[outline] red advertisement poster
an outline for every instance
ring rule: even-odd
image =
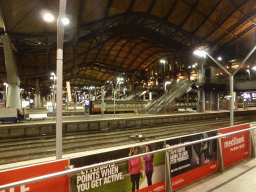
[[[210,174],[217,171],[217,144],[216,140],[211,140],[209,141],[203,142],[192,145],[187,146],[178,148],[170,151],[171,174],[172,176],[172,190],[177,189],[192,182]],[[184,143],[203,139],[211,137],[216,135],[218,131],[209,131],[211,132],[206,132],[195,134],[181,138],[181,142]]]
[[[207,164],[192,170],[188,172],[183,173],[173,178],[172,179],[172,189],[174,190],[179,188],[185,185],[197,180],[201,178],[217,171],[217,161],[214,161],[214,162]]]
[[[226,167],[248,157],[249,157],[249,131],[245,131],[247,132],[244,132],[232,135],[227,138],[223,138],[222,141],[222,149],[223,153],[224,167]],[[219,130],[218,129],[218,133],[224,134],[240,130],[249,128],[251,126],[248,124],[242,124],[244,125],[235,126]]]
[[[59,161],[41,164],[20,168],[14,169],[7,171],[1,171],[0,174],[0,186],[6,184],[15,182],[23,180],[57,172],[64,171],[65,167],[69,166],[69,161],[67,160],[63,160]],[[23,185],[19,187],[7,189],[8,190],[3,190],[0,192],[44,192],[48,191],[55,192],[68,192],[68,178],[67,176],[63,176],[61,177],[55,178],[30,184],[26,185]]]

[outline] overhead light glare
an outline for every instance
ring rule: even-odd
[[[217,59],[218,61],[222,61],[222,57],[219,56]]]
[[[44,16],[44,20],[48,22],[52,22],[54,20],[54,16],[52,14],[48,13],[47,12]]]
[[[68,25],[70,22],[68,18],[63,18],[62,21],[63,25]]]
[[[256,71],[256,67],[255,65],[252,69],[255,71]]]
[[[164,60],[160,60],[160,64],[161,63],[165,64],[166,61]]]
[[[198,50],[194,51],[193,55],[194,54],[200,57],[204,57],[205,59],[206,55],[206,52],[202,50]]]

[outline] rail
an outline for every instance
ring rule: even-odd
[[[121,162],[126,161],[140,157],[144,157],[144,156],[161,152],[167,152],[168,154],[168,151],[183,147],[190,146],[188,145],[198,144],[202,142],[205,142],[210,141],[216,139],[226,138],[231,135],[239,133],[249,131],[253,131],[251,130],[256,129],[256,127],[253,127],[245,129],[228,133],[222,134],[215,136],[190,142],[188,142],[167,147],[162,149],[151,151],[152,152],[143,153],[136,155],[108,161],[91,165],[85,166],[79,168],[75,168],[59,172],[33,178],[20,181],[7,184],[0,186],[0,191],[3,190],[29,184],[40,181],[42,181],[46,180],[63,176],[70,176],[76,173],[90,169],[96,168],[102,166],[113,164]],[[168,180],[171,186],[171,174],[168,170],[169,174],[169,175],[167,179]],[[251,146],[251,150],[255,152],[255,145]],[[172,191],[171,187],[167,186],[168,190],[166,191],[170,192]],[[251,138],[252,142],[254,142],[253,133]],[[251,156],[255,158],[255,154],[251,154]]]

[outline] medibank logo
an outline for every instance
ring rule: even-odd
[[[240,138],[234,137],[231,139],[233,140],[227,141],[224,143],[224,148],[232,147],[232,146],[240,144],[246,141],[244,141],[244,137],[243,134]]]

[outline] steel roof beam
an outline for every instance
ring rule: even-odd
[[[220,0],[211,11],[205,18],[204,16],[204,19],[200,24],[192,33],[193,34],[195,34],[208,20],[213,13],[219,6],[223,1],[224,0]]]
[[[179,26],[181,29],[187,21],[195,10],[196,10],[198,4],[200,0],[196,0],[196,2],[192,5],[190,10],[189,13],[188,13],[183,21]]]
[[[127,69],[129,69],[133,64],[139,57],[139,56],[147,50],[153,48],[153,47],[157,48],[164,49],[163,47],[155,45],[151,46],[150,46],[141,51],[137,56],[131,63],[128,67]]]
[[[256,9],[254,9],[249,13],[247,14],[243,17],[238,20],[238,22],[237,22],[227,29],[229,32],[229,33],[223,35],[214,42],[214,44],[215,44],[226,37],[228,34],[233,33],[236,29],[238,27],[241,25],[247,20],[254,16],[255,16],[256,12]]]
[[[150,14],[155,5],[157,0],[153,0],[148,10],[147,9],[147,13],[149,13]]]
[[[223,21],[218,24],[217,25],[214,30],[213,30],[203,39],[205,40],[209,37],[216,31],[218,30],[220,26],[226,22],[235,12],[248,2],[248,0],[246,0],[244,1],[230,13],[228,15]]]
[[[242,36],[254,28],[255,28],[255,25],[253,24],[247,28],[237,35],[236,36],[236,37],[230,40],[221,46],[222,47],[224,47],[230,44],[235,41]]]
[[[130,49],[127,55],[126,59],[124,59],[123,64],[122,62],[121,67],[123,66],[127,58],[130,54],[134,48],[140,44],[142,44],[142,42],[146,42],[149,40],[143,39],[141,40],[140,41],[140,42],[135,43]],[[128,69],[128,68],[127,67],[127,69]]]
[[[127,12],[132,12],[133,10],[133,8],[135,4],[136,0],[132,0],[132,1],[129,6],[127,10]]]
[[[148,68],[158,60],[159,60],[159,57],[158,58],[151,62],[147,67]],[[159,56],[161,57],[164,57],[172,55],[173,54],[168,54],[170,53],[163,55]],[[144,64],[142,64],[135,69],[136,70]],[[146,61],[145,59],[144,63]],[[147,57],[147,59],[148,59],[148,58]]]
[[[179,1],[180,0],[175,0],[175,1],[170,8],[164,17],[164,18],[162,19],[167,21],[168,20],[170,16],[173,12],[174,11],[176,6]]]
[[[167,52],[165,51],[161,51],[163,50],[153,53],[155,54],[150,55],[145,59],[144,60],[144,61],[140,63],[142,64],[135,68],[137,69],[133,70],[135,71],[140,67],[143,65],[144,65],[145,62],[151,57],[157,54]],[[167,54],[170,55],[172,54]],[[162,57],[164,56],[159,56]],[[158,59],[159,59],[159,58],[158,57]],[[148,66],[147,65],[147,67],[148,67]]]
[[[128,36],[123,36],[119,38],[118,37],[117,42],[116,40],[114,44],[113,42],[113,44],[109,50],[106,56],[103,61],[104,64],[105,62],[105,61],[108,57],[110,53],[116,44],[122,40],[126,39],[127,40],[122,46],[117,55],[119,54],[123,47],[124,44],[125,46],[128,41],[127,39],[130,39],[128,40],[132,39],[131,36],[127,37]]]

